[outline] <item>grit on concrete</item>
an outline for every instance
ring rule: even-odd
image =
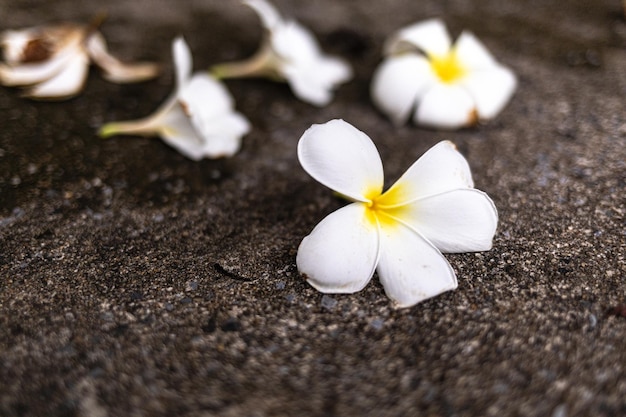
[[[140,117],[151,113],[169,93],[172,83],[170,44],[175,35],[184,34],[194,54],[196,69],[252,54],[262,33],[256,15],[237,2],[201,0],[106,1],[109,17],[102,27],[114,54],[127,59],[158,60],[166,70],[157,81],[122,86],[109,84],[93,68],[82,96],[63,103],[28,102],[14,89],[0,89],[0,416],[553,416],[626,416],[626,229],[626,25],[619,0],[519,0],[330,1],[275,0],[281,10],[311,27],[326,50],[351,60],[357,78],[340,88],[332,105],[319,109],[296,100],[286,86],[262,80],[227,81],[239,109],[254,125],[239,154],[227,160],[190,162],[157,139],[119,137],[103,141],[94,134],[102,122]],[[299,242],[321,218],[344,204],[302,170],[296,159],[296,142],[307,127],[336,118],[343,118],[369,134],[380,149],[389,183],[399,176],[418,156],[441,139],[451,139],[469,160],[477,186],[494,198],[501,218],[491,252],[447,255],[458,275],[460,288],[408,309],[394,310],[375,277],[364,291],[351,295],[321,295],[299,277],[294,262]],[[496,121],[460,132],[439,132],[411,126],[395,128],[370,104],[368,86],[386,36],[404,25],[433,16],[443,17],[454,35],[469,28],[519,77],[519,90]],[[61,20],[88,21],[105,6],[97,1],[0,0],[0,30]]]

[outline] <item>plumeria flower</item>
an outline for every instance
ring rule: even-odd
[[[261,77],[267,77],[276,81],[286,81],[299,99],[317,106],[324,106],[332,100],[332,92],[338,85],[347,81],[352,78],[352,69],[346,62],[338,58],[327,56],[323,54],[315,38],[311,32],[294,20],[283,19],[274,7],[264,0],[244,0],[243,2],[257,12],[267,32],[260,48],[254,56],[244,61],[215,65],[210,71],[218,78]]]
[[[512,71],[498,63],[479,40],[470,32],[463,32],[453,46],[442,20],[432,19],[405,28],[396,33],[385,45],[386,58],[375,72],[372,82],[371,93],[374,103],[397,125],[403,125],[413,113],[414,123],[436,128],[453,129],[473,125],[480,121],[491,119],[499,113],[510,99],[516,87],[516,78]]]
[[[155,77],[158,73],[158,66],[151,63],[143,63],[125,64],[109,54],[105,40],[101,33],[96,30],[97,24],[81,25],[69,23],[36,27],[18,30],[8,30],[0,34],[0,45],[2,46],[5,62],[0,64],[0,83],[6,86],[28,87],[24,96],[40,99],[65,99],[77,95],[83,88],[91,61],[101,68],[107,80],[118,83],[136,82]]]
[[[239,150],[242,136],[249,132],[250,128],[248,120],[234,109],[233,99],[224,85],[205,73],[197,73],[192,76],[192,59],[190,51],[183,38],[176,38],[172,45],[176,76],[176,88],[174,92],[154,114],[139,120],[107,123],[100,130],[100,136],[105,137],[121,134],[152,136],[158,135],[168,144],[190,159],[199,160],[206,157],[211,158],[231,156]]]
[[[368,283],[376,270],[386,293],[398,307],[408,307],[426,299],[457,287],[455,272],[442,254],[490,250],[498,219],[497,212],[491,199],[483,192],[473,188],[473,182],[468,163],[451,142],[443,141],[431,148],[408,169],[395,184],[383,193],[383,169],[380,157],[375,146],[368,136],[342,120],[334,120],[320,125],[314,125],[303,134],[298,145],[298,157],[302,166],[312,177],[352,202],[324,218],[300,244],[296,260],[298,269],[312,286],[324,293],[351,293],[359,291]]]

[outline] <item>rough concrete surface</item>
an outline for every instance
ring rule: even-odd
[[[166,72],[155,81],[123,86],[107,83],[94,67],[82,95],[64,103],[26,101],[16,89],[0,89],[0,415],[5,416],[553,416],[626,416],[626,196],[626,25],[619,0],[517,0],[389,0],[276,0],[277,7],[311,27],[326,50],[352,61],[357,78],[339,89],[334,102],[322,109],[297,101],[285,85],[259,80],[232,80],[226,84],[253,126],[239,154],[227,160],[190,162],[157,139],[123,137],[101,140],[94,133],[103,122],[147,116],[168,96],[172,83],[170,42],[183,33],[193,51],[196,69],[252,54],[262,31],[255,14],[235,1],[188,0],[86,1],[0,0],[0,30],[62,20],[88,21],[106,7],[108,18],[102,27],[113,53],[123,58],[160,61]],[[307,175],[296,162],[296,143],[306,127],[335,118],[345,119],[370,135],[380,150],[389,183],[398,177],[418,156],[441,139],[451,139],[469,160],[477,187],[489,193],[499,209],[500,223],[491,252],[447,255],[459,277],[459,288],[409,309],[394,311],[376,278],[363,291],[352,295],[321,295],[299,277],[295,267],[296,246],[321,218],[345,203]],[[396,128],[371,105],[367,88],[386,36],[404,25],[433,16],[443,17],[454,35],[469,28],[519,77],[519,89],[506,109],[491,123],[457,132],[441,132],[410,126]]]

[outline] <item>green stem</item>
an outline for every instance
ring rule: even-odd
[[[155,134],[157,130],[152,125],[149,119],[139,119],[141,120],[129,121],[111,122],[104,125],[99,129],[98,134],[101,138],[108,138],[117,135],[129,135],[150,136]]]
[[[274,54],[269,47],[262,47],[257,53],[250,58],[245,60],[224,63],[215,65],[208,70],[217,79],[239,78],[260,77],[269,77],[273,79],[281,79],[276,69]]]

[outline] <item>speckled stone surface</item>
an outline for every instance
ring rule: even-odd
[[[626,194],[626,25],[619,0],[439,1],[393,1],[275,0],[281,10],[311,27],[327,51],[346,57],[355,65],[356,79],[341,88],[332,104],[321,110],[296,100],[286,86],[262,80],[227,81],[238,107],[254,124],[241,152],[229,160],[191,162],[156,139],[122,137],[101,141],[94,133],[103,122],[147,116],[169,93],[171,86],[170,41],[183,33],[194,54],[196,69],[252,54],[262,32],[255,15],[237,2],[201,0],[74,1],[0,0],[0,30],[68,19],[86,22],[106,6],[109,17],[101,28],[116,56],[161,61],[166,71],[157,81],[121,86],[108,83],[93,68],[82,96],[60,104],[22,100],[17,89],[0,89],[0,416],[252,416],[626,416]],[[323,216],[344,204],[302,170],[296,159],[296,142],[308,126],[335,118],[343,118],[372,136],[381,153],[389,183],[396,179],[418,156],[441,139],[451,139],[469,160],[477,187],[489,193],[499,209],[500,223],[491,252],[447,256],[459,276],[459,288],[409,309],[394,311],[376,278],[360,294],[321,295],[298,277],[294,258],[299,242]],[[459,132],[438,132],[410,126],[395,129],[369,102],[368,85],[386,36],[401,26],[432,16],[442,16],[454,35],[469,28],[519,77],[519,90],[496,121]]]

